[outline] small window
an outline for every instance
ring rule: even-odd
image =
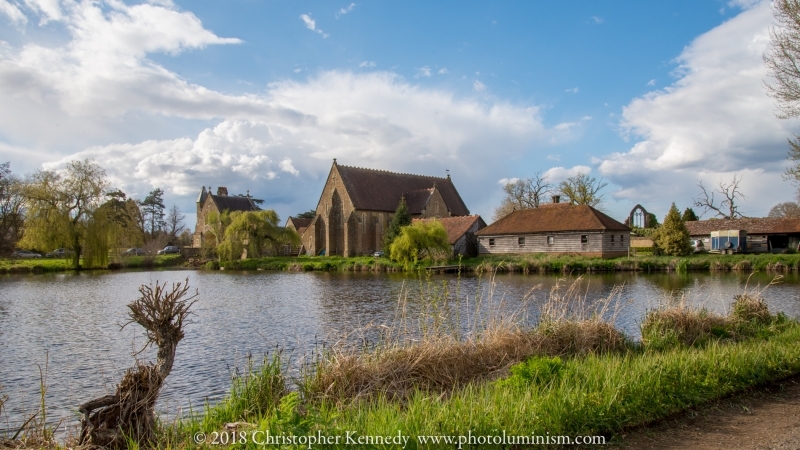
[[[520,246],[524,246],[525,244],[525,237],[519,237],[518,240],[518,245]]]
[[[615,241],[615,236],[613,235],[609,236],[611,237],[611,243],[613,244]]]
[[[620,235],[620,243],[623,244],[624,244],[624,235]]]
[[[547,236],[547,244],[550,245],[554,245],[554,236]]]
[[[581,235],[581,244],[588,244],[588,235]]]
[[[494,238],[490,238],[489,241],[489,246],[494,246],[495,244],[495,240]]]

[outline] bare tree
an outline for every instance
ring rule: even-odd
[[[178,235],[182,232],[185,227],[185,215],[181,214],[179,209],[177,205],[173,205],[168,214],[166,220],[166,230],[169,235],[169,240],[177,240]]]
[[[717,184],[717,188],[713,191],[709,192],[700,180],[698,184],[701,190],[701,197],[693,199],[695,207],[703,208],[703,212],[700,215],[701,217],[712,210],[718,218],[731,219],[746,217],[739,211],[739,207],[736,202],[747,197],[740,191],[739,185],[742,178],[735,175],[730,183],[724,183],[720,180]],[[716,203],[715,194],[720,194],[723,198],[721,202]]]
[[[586,174],[580,173],[560,183],[558,187],[562,195],[566,196],[571,204],[578,205],[588,205],[594,207],[603,202],[604,194],[599,193],[608,184]]]
[[[22,236],[24,221],[24,198],[22,194],[22,184],[18,178],[12,175],[9,162],[0,164],[0,254],[8,253],[13,250],[16,244]]]
[[[770,30],[770,45],[763,58],[766,66],[772,78],[770,82],[764,83],[767,92],[775,101],[777,110],[775,115],[779,118],[786,119],[800,116],[800,0],[775,0],[773,4],[773,13],[776,24]],[[800,136],[795,135],[793,139],[788,140],[789,146],[788,159],[794,162],[793,166],[789,167],[784,174],[785,179],[793,181],[796,185],[800,185]]]
[[[503,188],[506,196],[495,210],[494,219],[497,220],[507,215],[515,210],[538,208],[545,200],[547,194],[552,191],[552,186],[547,180],[547,176],[538,171],[534,176],[523,180],[518,180],[512,183],[507,183]]]

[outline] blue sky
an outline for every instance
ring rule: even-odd
[[[742,176],[744,214],[763,217],[775,203],[794,199],[796,190],[779,176],[787,165],[785,138],[798,130],[798,120],[777,120],[762,84],[769,79],[761,61],[772,18],[768,1],[585,2],[421,2],[157,1],[137,3],[116,1],[0,0],[0,161],[9,161],[15,173],[57,167],[70,159],[92,157],[105,167],[115,186],[140,199],[157,186],[165,189],[168,204],[178,204],[193,225],[194,201],[201,186],[227,186],[232,193],[252,192],[283,217],[315,208],[333,157],[345,165],[444,176],[448,169],[470,210],[491,220],[504,181],[544,172],[553,184],[581,171],[606,181],[604,209],[621,221],[637,202],[662,218],[674,200],[682,210],[699,194],[698,181],[710,186]]]

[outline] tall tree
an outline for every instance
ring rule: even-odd
[[[384,251],[386,254],[390,254],[390,247],[392,243],[400,234],[402,228],[411,224],[411,217],[406,203],[405,198],[401,198],[397,208],[384,237]]]
[[[22,183],[17,177],[13,176],[10,167],[10,162],[0,164],[0,254],[7,253],[13,250],[16,244],[22,236],[24,221],[24,198],[22,194]]]
[[[652,236],[653,242],[660,252],[667,255],[678,256],[690,255],[692,251],[689,232],[681,218],[681,214],[675,204],[673,203],[668,213],[665,217],[663,223]]]
[[[168,234],[171,241],[175,241],[178,239],[178,235],[184,230],[185,226],[184,219],[185,221],[185,215],[181,214],[179,209],[177,205],[173,205],[169,211],[166,220],[166,230]]]
[[[795,218],[800,217],[800,204],[793,202],[784,202],[778,204],[772,208],[769,212],[767,217],[774,218],[790,217]]]
[[[147,197],[139,203],[145,220],[145,229],[149,231],[149,235],[152,240],[155,236],[157,231],[161,231],[166,225],[164,221],[165,213],[164,214],[165,207],[163,199],[164,191],[160,188],[156,188],[155,190],[151,191]]]
[[[776,114],[778,118],[786,119],[800,116],[800,58],[800,0],[774,0],[773,5],[774,25],[770,30],[770,45],[764,56],[764,61],[772,79],[764,84],[768,93],[775,101],[777,109]],[[788,139],[789,147],[788,158],[794,163],[784,174],[785,178],[800,186],[800,137],[795,134],[794,139]]]
[[[88,250],[84,262],[85,266],[104,265],[107,261],[109,222],[106,212],[100,208],[108,188],[105,171],[90,158],[83,161],[72,161],[61,171],[37,171],[26,179],[23,191],[28,208],[24,233],[19,245],[32,248],[72,247],[73,252],[73,267],[78,269],[80,258],[84,250]]]
[[[608,184],[586,174],[580,173],[563,181],[559,184],[558,189],[569,201],[572,205],[588,205],[593,207],[602,203],[604,194],[599,193]]]
[[[700,219],[699,218],[691,207],[687,207],[684,211],[681,217],[681,218],[683,222],[692,221],[697,221]]]
[[[494,212],[494,220],[498,220],[516,210],[536,208],[546,201],[546,195],[552,190],[552,186],[547,180],[547,176],[538,171],[534,176],[523,180],[521,179],[504,185],[503,190],[506,195]]]
[[[217,252],[221,260],[231,260],[238,259],[245,254],[249,258],[256,258],[269,253],[275,254],[282,244],[296,245],[300,243],[300,237],[294,230],[279,226],[279,215],[273,210],[261,210],[259,211],[237,211],[230,213],[230,224],[225,228],[224,238],[217,247]]]
[[[436,261],[447,260],[451,254],[451,249],[446,230],[440,221],[418,221],[401,229],[400,235],[390,244],[390,255],[391,259],[407,264],[412,262],[416,263],[419,259],[431,259]]]
[[[698,184],[701,190],[701,196],[694,199],[694,206],[703,208],[701,216],[712,210],[717,217],[725,219],[732,219],[744,217],[740,211],[737,202],[741,199],[747,198],[741,191],[739,185],[743,179],[734,174],[733,180],[729,183],[725,183],[720,180],[715,190],[710,192],[706,189],[701,180]],[[723,198],[717,203],[717,199],[715,199],[715,193],[720,194]]]

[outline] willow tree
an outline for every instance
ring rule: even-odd
[[[390,245],[390,258],[405,264],[415,263],[421,259],[430,259],[436,261],[447,260],[451,253],[451,249],[447,233],[442,223],[437,220],[427,221],[415,221],[411,225],[402,228],[400,234]]]
[[[81,255],[86,251],[84,262],[86,266],[103,265],[107,263],[108,247],[109,220],[106,209],[100,207],[109,187],[104,169],[90,159],[82,161],[71,161],[63,170],[39,170],[26,179],[23,191],[27,208],[26,220],[24,233],[19,245],[23,247],[44,249],[60,247],[70,247],[73,251],[73,267],[78,268]]]
[[[218,237],[217,253],[221,260],[233,260],[244,256],[253,258],[257,258],[270,253],[276,254],[281,245],[298,245],[300,241],[299,235],[293,230],[279,226],[279,216],[274,210],[261,210],[259,211],[236,211],[231,213],[223,212],[222,219],[227,214],[230,221],[224,230],[224,238],[220,241]],[[224,221],[220,220],[219,225],[223,225]]]

